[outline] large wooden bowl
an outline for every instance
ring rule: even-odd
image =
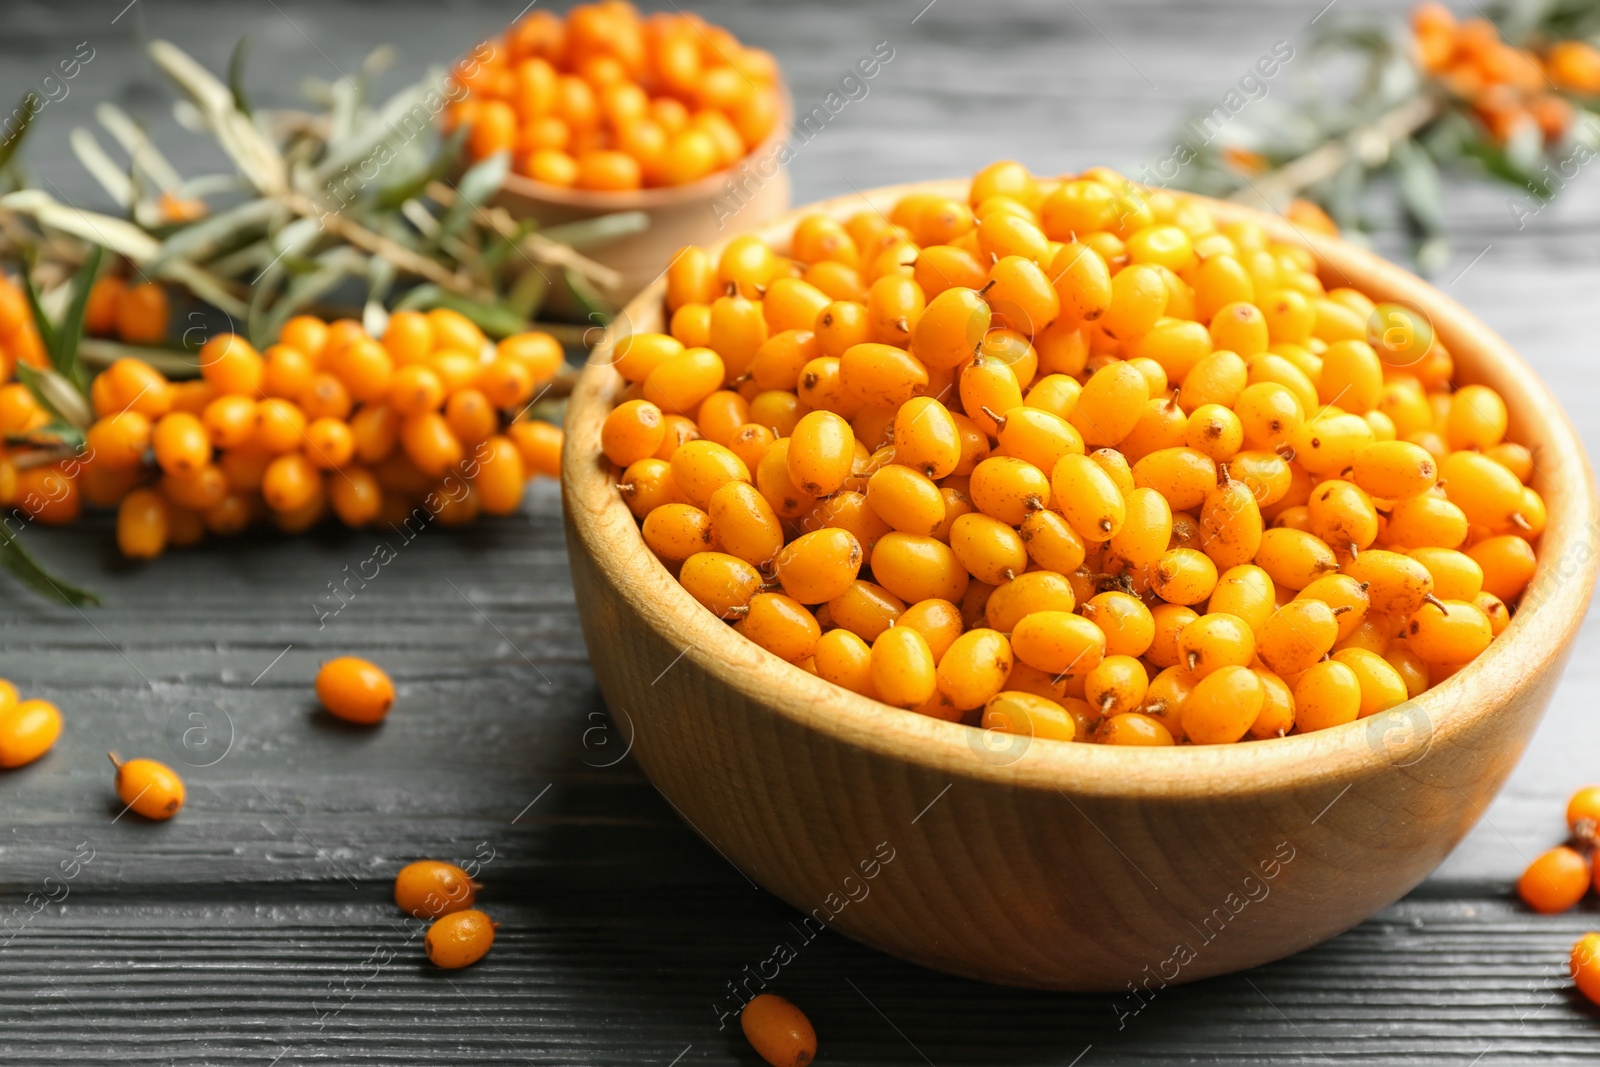
[[[1533,447],[1549,516],[1536,575],[1511,625],[1475,663],[1421,697],[1389,712],[1324,732],[1224,746],[1134,749],[1011,738],[888,708],[827,683],[749,643],[695,602],[647,550],[599,450],[600,424],[621,384],[602,345],[570,400],[563,476],[568,544],[579,609],[598,683],[615,716],[633,724],[635,756],[652,781],[692,827],[744,873],[802,911],[808,936],[823,924],[894,955],[944,971],[1017,986],[1129,992],[1248,968],[1312,946],[1364,920],[1417,885],[1470,829],[1514,767],[1552,694],[1595,582],[1597,527],[1594,479],[1578,438],[1552,395],[1505,343],[1455,303],[1403,270],[1338,240],[1301,235],[1279,220],[1215,202],[1218,215],[1258,217],[1279,238],[1310,246],[1329,285],[1353,285],[1378,300],[1404,300],[1427,313],[1456,358],[1460,381],[1490,384],[1507,400],[1513,438]],[[661,330],[663,286],[643,291],[622,322],[633,331]],[[912,188],[965,196],[965,182],[877,189],[865,198],[882,211]],[[809,208],[845,217],[866,205],[853,195]],[[769,240],[786,242],[796,214],[766,228]]]

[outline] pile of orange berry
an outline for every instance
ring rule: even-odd
[[[166,339],[171,309],[166,291],[160,284],[147,281],[130,284],[122,277],[112,274],[105,274],[96,279],[91,287],[85,308],[84,328],[87,334],[98,337],[113,337],[130,344],[158,344]]]
[[[1570,127],[1575,114],[1573,107],[1557,90],[1584,96],[1600,95],[1600,50],[1582,40],[1562,40],[1551,45],[1542,57],[1507,43],[1493,23],[1482,17],[1459,22],[1443,3],[1427,2],[1413,10],[1412,23],[1423,69],[1440,80],[1454,95],[1468,102],[1493,138],[1502,143],[1510,141],[1520,126],[1535,125],[1548,145],[1560,141]]]
[[[1600,839],[1600,786],[1587,786],[1577,791],[1569,800],[1566,815],[1570,842],[1543,853],[1530,864],[1517,883],[1518,895],[1535,911],[1547,914],[1564,912],[1579,903],[1593,886],[1600,892],[1600,872],[1593,869],[1591,858]],[[1590,932],[1578,940],[1571,952],[1570,973],[1581,993],[1592,1002],[1600,1004],[1600,933]]]
[[[40,368],[49,366],[49,358],[32,317],[27,298],[14,280],[4,273],[0,273],[0,384],[9,381],[18,362]],[[17,396],[0,389],[0,434],[29,432],[37,426],[23,424],[25,412],[16,407]]]
[[[228,536],[266,519],[288,532],[303,532],[331,513],[348,526],[437,520],[449,526],[469,522],[480,513],[506,514],[518,508],[528,477],[558,476],[562,431],[550,423],[517,417],[564,363],[562,346],[547,333],[518,334],[491,345],[475,324],[455,311],[395,312],[380,342],[351,319],[328,323],[305,315],[286,322],[278,343],[259,354],[244,338],[229,333],[210,339],[198,353],[200,379],[172,382],[141,359],[121,358],[93,379],[90,396],[95,417],[81,451],[68,458],[32,465],[27,450],[0,457],[0,504],[14,505],[41,523],[65,523],[77,519],[85,504],[118,508],[118,544],[129,558],[153,558],[169,546],[194,544],[208,533]],[[28,389],[16,383],[0,388],[0,407],[9,425],[49,422]]]
[[[732,166],[774,132],[782,110],[776,62],[768,52],[743,46],[731,33],[687,12],[659,13],[644,17],[623,0],[603,0],[574,7],[564,19],[541,8],[528,14],[488,47],[480,47],[454,73],[471,94],[447,112],[447,124],[468,126],[468,149],[475,159],[510,151],[517,172],[549,185],[615,191],[690,183]]]
[[[397,874],[394,887],[394,900],[406,915],[431,922],[424,940],[425,953],[431,962],[444,969],[458,969],[471,965],[486,955],[492,945],[497,924],[474,906],[480,885],[460,866],[437,860],[421,860],[406,865]]]
[[[743,235],[715,255],[684,248],[666,271],[670,332],[621,337],[613,354],[625,387],[603,425],[602,448],[647,545],[700,603],[765,649],[849,690],[922,714],[1045,737],[1123,744],[1221,743],[1330,728],[1396,705],[1449,677],[1487,649],[1532,576],[1546,508],[1527,482],[1535,467],[1529,449],[1506,440],[1507,406],[1491,388],[1452,385],[1453,361],[1421,313],[1324,284],[1307,249],[1277,241],[1255,221],[1217,222],[1203,202],[1137,186],[1105,168],[1048,180],[1004,161],[979,171],[965,197],[912,192],[883,214],[868,206],[843,221],[820,213],[800,219],[786,250]]]

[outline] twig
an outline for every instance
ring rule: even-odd
[[[1386,153],[1389,146],[1415,132],[1437,117],[1441,109],[1440,101],[1430,93],[1409,99],[1373,121],[1325,143],[1241,188],[1229,198],[1235,202],[1250,203],[1275,211],[1283,200],[1338,173],[1352,155],[1367,156],[1371,145],[1379,143]]]
[[[316,219],[331,232],[357,247],[388,260],[400,269],[427,279],[450,291],[483,303],[495,303],[497,298],[494,293],[475,284],[462,272],[451,272],[434,260],[416,253],[392,240],[371,231],[336,212],[323,209],[308,197],[295,191],[281,194],[278,199],[292,211],[303,217]]]
[[[534,232],[522,236],[520,247],[533,258],[552,265],[570,268],[585,276],[602,288],[614,289],[621,285],[622,277],[618,271],[605,266],[565,245]],[[503,208],[496,206],[485,208],[480,206],[476,209],[479,217],[504,238],[516,241],[518,227],[515,219]],[[447,208],[456,202],[459,194],[443,182],[433,181],[428,184],[425,191],[428,196]]]

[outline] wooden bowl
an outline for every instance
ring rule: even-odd
[[[648,188],[626,192],[606,192],[554,187],[519,174],[509,174],[494,202],[518,218],[534,219],[542,228],[618,212],[639,211],[647,215],[649,224],[644,230],[581,249],[584,255],[619,272],[621,283],[607,295],[625,302],[661,275],[674,253],[686,245],[709,245],[766,224],[790,208],[792,192],[787,169],[778,162],[780,142],[787,133],[790,113],[787,92],[781,92],[782,109],[773,134],[734,167],[682,186]]]
[[[1533,448],[1549,517],[1534,579],[1509,627],[1475,663],[1413,701],[1365,720],[1313,734],[1222,746],[1137,749],[1012,738],[892,709],[833,686],[747,641],[695,602],[647,550],[598,447],[601,422],[622,383],[599,348],[570,400],[563,477],[568,544],[580,615],[600,687],[615,716],[633,724],[635,756],[654,784],[691,826],[741,871],[802,911],[807,938],[824,925],[899,957],[943,971],[1022,987],[1121,991],[1119,1013],[1139,1010],[1132,992],[1253,967],[1312,946],[1368,918],[1418,884],[1472,827],[1513,768],[1550,698],[1595,584],[1597,519],[1594,479],[1578,438],[1554,398],[1513,351],[1475,318],[1417,277],[1339,240],[1299,234],[1281,219],[1214,202],[1218,216],[1256,218],[1279,239],[1309,246],[1326,280],[1424,310],[1455,357],[1460,381],[1487,383],[1507,400],[1511,437]],[[662,283],[642,292],[624,319],[637,331],[662,330]],[[865,195],[881,211],[916,188],[966,197],[965,181],[884,188]],[[808,208],[843,217],[866,206],[853,195]],[[786,242],[797,212],[765,228],[769,241]]]

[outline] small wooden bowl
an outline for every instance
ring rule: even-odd
[[[1121,991],[1129,1014],[1143,1003],[1131,993],[1243,969],[1295,953],[1360,923],[1417,885],[1471,828],[1515,765],[1551,696],[1595,583],[1597,515],[1592,473],[1577,436],[1551,394],[1512,350],[1475,318],[1417,277],[1339,240],[1300,234],[1282,220],[1213,201],[1218,216],[1256,218],[1278,238],[1310,247],[1326,281],[1423,309],[1455,356],[1459,379],[1495,387],[1508,403],[1511,437],[1533,447],[1549,516],[1536,575],[1512,623],[1477,662],[1398,709],[1325,732],[1224,746],[1134,749],[1011,738],[888,708],[831,685],[751,644],[696,603],[647,550],[598,447],[601,422],[622,383],[600,347],[570,400],[563,477],[568,544],[580,615],[599,684],[614,713],[632,723],[638,762],[675,809],[732,864],[806,914],[806,937],[825,925],[899,957],[960,975],[1033,988]],[[643,291],[624,318],[637,331],[661,330],[662,283]],[[964,198],[965,181],[877,189],[865,198],[882,211],[907,192],[925,188]],[[806,209],[845,217],[866,205],[853,195]],[[797,212],[765,228],[768,240],[786,242]]]
[[[790,208],[792,191],[787,169],[778,162],[779,144],[787,132],[790,112],[785,91],[782,110],[773,134],[735,166],[687,185],[649,188],[627,192],[604,192],[551,186],[519,174],[509,174],[494,202],[518,218],[534,219],[542,228],[618,212],[639,211],[647,215],[650,223],[644,230],[580,250],[584,255],[619,272],[621,283],[608,295],[622,303],[659,277],[675,252],[687,245],[710,245],[766,224]]]

